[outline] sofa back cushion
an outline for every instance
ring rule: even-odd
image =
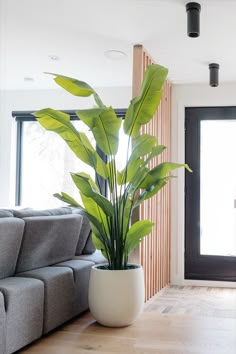
[[[96,247],[94,245],[92,238],[92,231],[90,231],[90,232],[85,245],[82,251],[82,254],[89,255],[87,254],[92,254],[96,251]]]
[[[83,219],[81,229],[79,238],[76,249],[76,255],[80,255],[82,254],[88,238],[91,230],[89,221],[87,217],[83,215]]]
[[[24,227],[24,222],[23,220],[11,217],[6,217],[4,218],[0,218],[0,279],[11,276],[14,274],[16,266],[17,259],[19,252],[21,244]]]
[[[44,216],[26,217],[23,219],[25,222],[25,226],[22,244],[17,264],[16,272],[21,272],[59,263],[73,258],[78,240],[82,221],[82,217],[79,215],[74,215],[49,216]]]
[[[72,208],[72,213],[82,215],[83,217],[82,225],[78,242],[75,255],[78,256],[82,254],[90,254],[94,253],[96,249],[92,241],[91,230],[90,223],[88,217],[84,214],[82,209],[78,208]]]
[[[4,209],[0,209],[0,218],[11,217],[13,217],[13,213],[12,210]]]
[[[59,207],[61,208],[48,209],[40,210],[28,208],[16,210],[13,210],[13,213],[15,217],[21,218],[37,216],[52,216],[61,215],[72,214],[72,208],[68,207]],[[1,209],[0,211],[1,213]]]

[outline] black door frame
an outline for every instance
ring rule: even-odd
[[[189,107],[185,109],[185,160],[193,170],[193,174],[185,173],[185,279],[211,280],[224,281],[236,281],[236,257],[200,255],[200,125],[202,120],[236,120],[236,107]]]

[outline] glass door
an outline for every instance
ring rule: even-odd
[[[185,217],[185,279],[202,279],[232,281],[236,281],[236,107],[211,107],[209,108],[186,108],[186,161],[193,170],[193,174],[186,174]]]

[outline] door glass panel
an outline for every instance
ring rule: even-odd
[[[201,158],[200,167],[200,227],[201,231],[200,250],[201,255],[236,256],[236,120],[213,120],[209,121],[201,121],[201,149],[200,154]]]

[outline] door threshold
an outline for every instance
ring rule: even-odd
[[[236,282],[219,281],[201,280],[184,279],[183,281],[183,285],[190,286],[216,287],[229,288],[236,288]]]

